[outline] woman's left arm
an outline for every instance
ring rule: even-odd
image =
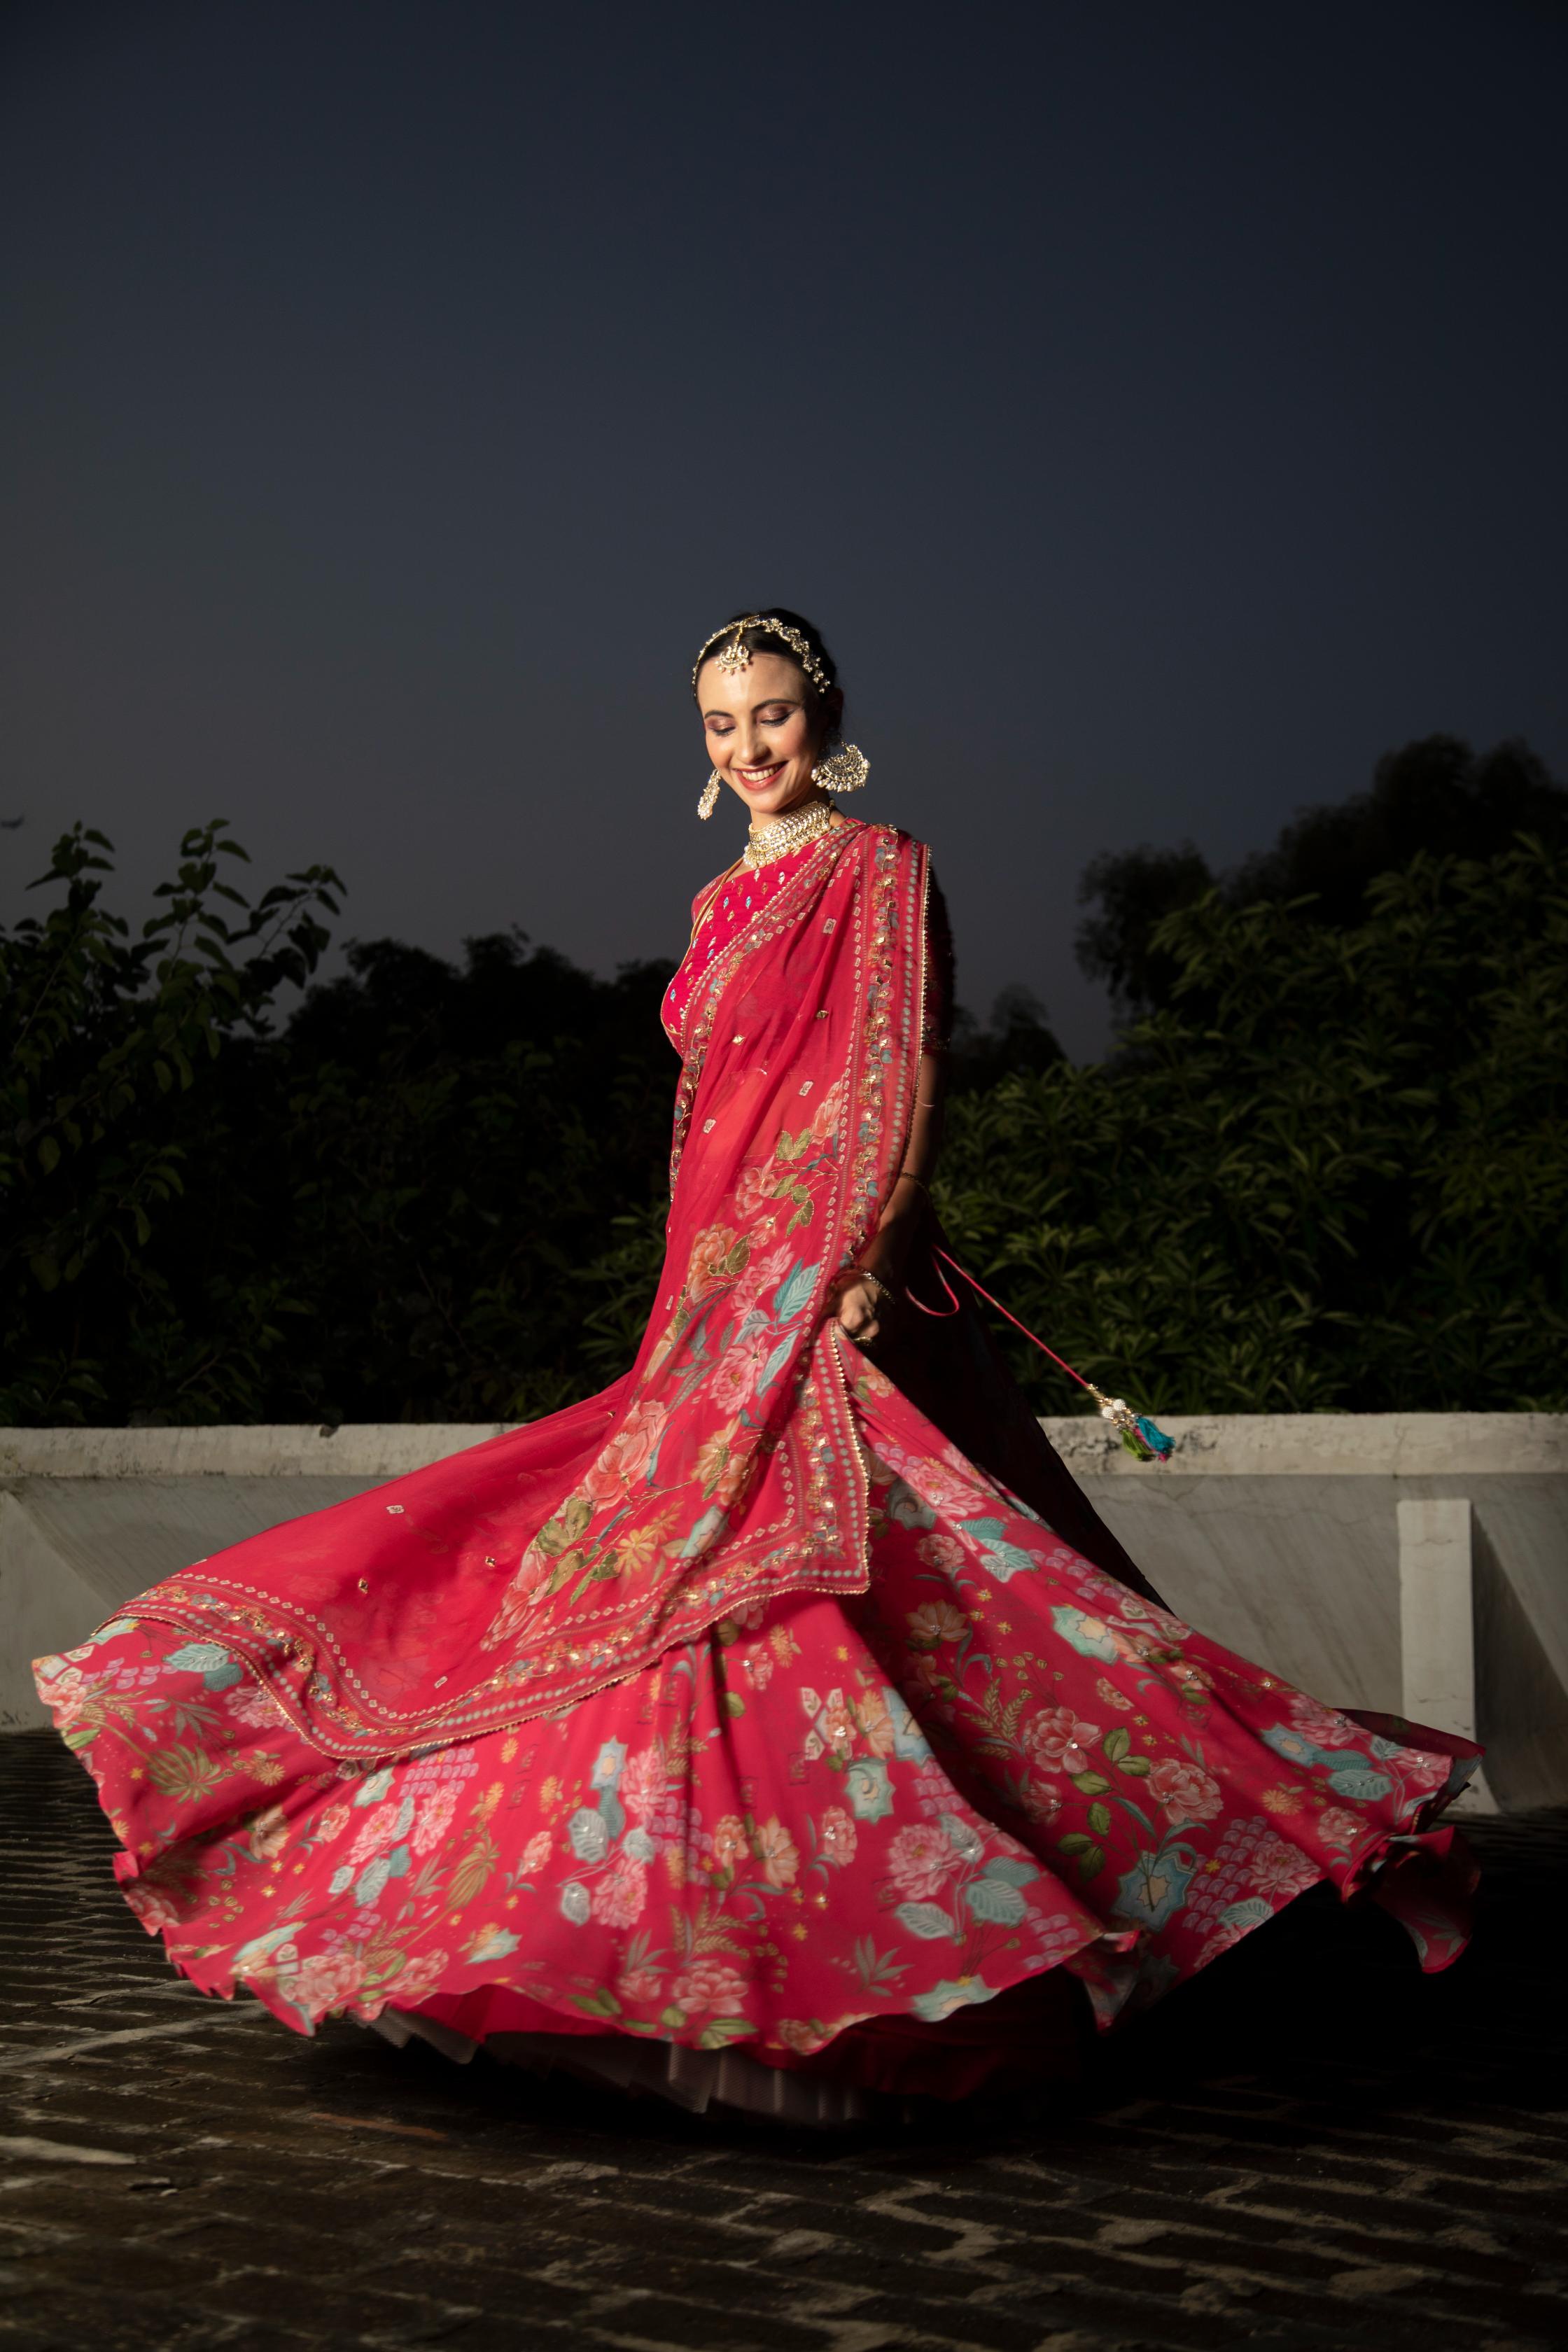
[[[847,1333],[863,1346],[876,1340],[890,1302],[901,1294],[911,1245],[921,1223],[940,1150],[942,1111],[943,1066],[942,1055],[928,1050],[921,1057],[910,1136],[901,1165],[874,1235],[859,1255],[857,1265],[843,1269],[832,1298],[832,1310]]]

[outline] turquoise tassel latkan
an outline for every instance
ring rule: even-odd
[[[1101,1417],[1117,1429],[1122,1446],[1140,1461],[1164,1464],[1172,1456],[1174,1442],[1148,1416],[1137,1414],[1121,1398],[1109,1398],[1062,1359],[995,1298],[944,1249],[938,1248],[933,1255],[953,1271],[1095,1400]],[[928,1315],[958,1311],[959,1302],[939,1265],[938,1278],[952,1305],[949,1310],[931,1308],[910,1294],[911,1302]]]

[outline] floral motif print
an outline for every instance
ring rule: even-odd
[[[289,2022],[306,2031],[325,2012],[421,2008],[460,2029],[612,2032],[718,2047],[738,2040],[774,2064],[797,2063],[870,2018],[900,2014],[932,2029],[1044,1968],[1076,1976],[1100,2024],[1210,1962],[1312,1883],[1388,1885],[1381,1856],[1420,1853],[1424,1817],[1464,1745],[1303,1699],[1105,1577],[978,1479],[927,1475],[914,1409],[862,1363],[853,1398],[874,1471],[872,1589],[859,1599],[796,1594],[753,1609],[668,1652],[651,1671],[540,1722],[366,1771],[330,1765],[278,1717],[235,1706],[223,1650],[122,1619],[71,1657],[40,1661],[40,1678],[126,1845],[117,1868],[138,1916],[197,1983],[218,1991],[246,1980]],[[1428,1901],[1413,1925],[1428,1966],[1451,1958],[1461,1936]],[[963,1517],[910,1513],[901,1497],[941,1493]]]
[[[584,1486],[590,1499],[596,1504],[614,1503],[645,1476],[667,1416],[665,1406],[656,1401],[646,1401],[631,1407],[625,1420],[584,1478]]]
[[[855,1861],[858,1844],[855,1822],[842,1808],[830,1805],[824,1810],[819,1825],[820,1851],[826,1860],[840,1868]]]
[[[1070,1773],[1082,1773],[1090,1768],[1090,1751],[1100,1737],[1099,1724],[1079,1717],[1069,1706],[1043,1710],[1029,1720],[1024,1738],[1032,1760],[1041,1770],[1065,1770]]]
[[[958,1852],[943,1831],[928,1823],[912,1823],[894,1833],[889,1853],[889,1879],[900,1893],[905,1896],[928,1897],[940,1894],[949,1874],[958,1866]]]
[[[799,1864],[799,1853],[794,1840],[775,1815],[753,1834],[752,1848],[764,1880],[771,1887],[783,1888],[794,1885]]]
[[[911,1647],[920,1650],[935,1650],[947,1644],[962,1642],[969,1630],[969,1622],[961,1611],[945,1602],[925,1602],[909,1613],[907,1620],[907,1637]]]
[[[1184,1759],[1166,1758],[1152,1766],[1147,1779],[1150,1796],[1163,1810],[1168,1822],[1174,1826],[1200,1823],[1214,1820],[1222,1810],[1223,1795],[1217,1781],[1199,1766]]]
[[[735,1965],[714,1957],[699,1958],[675,1978],[669,1987],[672,2000],[684,2010],[700,2015],[719,2011],[738,2011],[746,2000],[748,1989],[744,1976]]]

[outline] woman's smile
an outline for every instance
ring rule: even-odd
[[[783,772],[787,762],[777,761],[763,768],[736,768],[732,772],[740,782],[749,790],[765,790]]]

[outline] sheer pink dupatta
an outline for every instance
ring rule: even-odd
[[[630,1374],[595,1399],[343,1504],[255,1538],[159,1585],[126,1611],[221,1643],[263,1680],[303,1734],[329,1755],[382,1757],[521,1720],[620,1679],[729,1612],[787,1591],[857,1591],[867,1587],[867,1485],[837,1349],[823,1320],[828,1285],[873,1230],[906,1146],[921,1041],[928,861],[924,847],[890,828],[855,824],[822,836],[769,905],[714,961],[688,1006],[676,1119],[668,1251],[652,1318]]]

